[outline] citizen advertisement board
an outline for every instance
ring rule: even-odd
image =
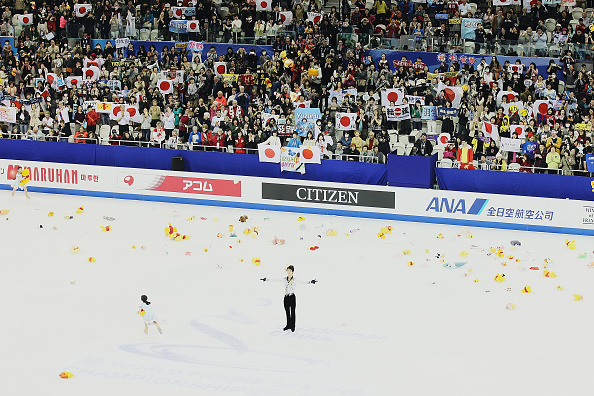
[[[387,191],[377,191],[354,189],[331,187],[284,184],[262,182],[262,198],[266,200],[274,200],[304,202],[320,204],[329,204],[380,208],[389,209],[395,209],[395,192]]]

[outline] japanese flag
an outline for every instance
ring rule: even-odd
[[[214,62],[214,69],[216,74],[219,75],[219,76],[227,73],[227,64],[224,62]]]
[[[322,13],[310,12],[308,12],[307,15],[307,20],[310,21],[311,21],[315,24],[319,23],[321,21],[322,17]]]
[[[74,9],[74,10],[76,17],[83,17],[87,15],[92,9],[92,5],[90,4],[75,4]]]
[[[83,78],[82,76],[70,76],[66,78],[66,83],[68,88],[72,88],[74,86],[80,86],[81,82],[82,82]]]
[[[495,141],[497,141],[499,137],[498,133],[498,129],[497,125],[486,122],[483,122],[482,129],[483,134],[485,137],[489,137]]]
[[[163,94],[169,94],[173,93],[173,89],[174,89],[172,81],[167,79],[162,79],[158,81],[157,85],[162,95]]]
[[[57,83],[58,77],[55,73],[47,73],[46,80],[49,85],[53,88],[55,89],[57,87]]]
[[[83,68],[83,78],[89,80],[96,81],[99,79],[100,71],[98,67],[94,66],[89,66],[91,67]]]
[[[278,163],[280,162],[281,146],[276,146],[264,144],[258,144],[259,162],[267,162]]]
[[[446,99],[452,103],[452,107],[459,108],[463,94],[463,90],[462,87],[447,86],[440,81],[438,85],[438,94],[440,91],[444,91],[444,95]]]
[[[119,117],[122,110],[120,105],[118,104],[116,104],[111,107],[110,118],[112,120],[117,120]],[[124,110],[125,112],[125,107]]]
[[[125,111],[128,113],[128,116],[131,122],[142,123],[142,117],[140,112],[139,111],[138,105],[126,105]]]
[[[335,128],[339,130],[354,130],[356,125],[356,121],[357,113],[347,113],[335,112]]]
[[[279,19],[281,20],[283,25],[290,25],[293,18],[293,15],[292,11],[286,11],[284,12],[279,12]]]
[[[533,112],[533,117],[536,117],[538,113],[543,114],[547,114],[548,108],[549,110],[550,105],[548,100],[538,100],[534,102],[532,110]]]
[[[518,137],[518,138],[522,139],[525,138],[525,134],[526,126],[524,125],[510,125],[510,134],[512,134],[515,132],[517,133]]]
[[[22,15],[18,15],[18,20],[21,25],[32,25],[33,23],[33,14],[24,14]]]
[[[518,95],[516,92],[512,91],[499,91],[497,95],[496,101],[497,107],[501,104],[503,96],[507,96],[507,103],[511,103]]]
[[[179,19],[183,19],[185,15],[184,13],[185,9],[185,7],[171,7],[171,10],[173,13],[174,18]]]
[[[256,3],[256,11],[272,11],[272,1],[270,0],[257,0]]]
[[[441,133],[438,137],[437,144],[442,147],[447,145],[451,137],[449,133]]]
[[[321,154],[319,146],[301,146],[300,149],[301,150],[300,157],[300,163],[314,163],[321,164]]]
[[[199,32],[199,21],[193,20],[189,21],[187,23],[186,31],[189,32]]]
[[[396,105],[402,104],[402,100],[403,100],[405,96],[404,89],[400,88],[393,88],[389,89],[385,89],[381,91],[381,106],[390,106],[390,102],[394,102],[395,106]]]

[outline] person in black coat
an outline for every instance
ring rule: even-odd
[[[433,146],[431,142],[427,140],[427,136],[424,132],[421,134],[421,138],[416,141],[414,145],[415,151],[417,156],[431,156],[433,150]]]

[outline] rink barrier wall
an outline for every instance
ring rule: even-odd
[[[594,203],[584,201],[433,190],[398,187],[366,186],[353,184],[310,181],[298,181],[240,176],[166,171],[0,159],[0,189],[10,190],[14,173],[19,165],[31,169],[31,179],[27,189],[33,193],[48,193],[185,204],[219,206],[250,209],[343,216],[425,223],[581,235],[594,235]]]

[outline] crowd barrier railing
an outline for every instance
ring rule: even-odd
[[[124,146],[160,148],[178,150],[207,151],[246,154],[258,154],[258,149],[232,146],[216,146],[199,144],[181,143],[174,144],[167,141],[154,141],[115,139],[108,137],[94,137],[96,138],[69,136],[40,136],[25,134],[15,133],[10,133],[8,139],[40,141],[87,144],[97,144],[109,146]],[[379,164],[379,158],[373,155],[365,156],[361,155],[339,154],[330,153],[321,155],[323,159],[361,162]]]

